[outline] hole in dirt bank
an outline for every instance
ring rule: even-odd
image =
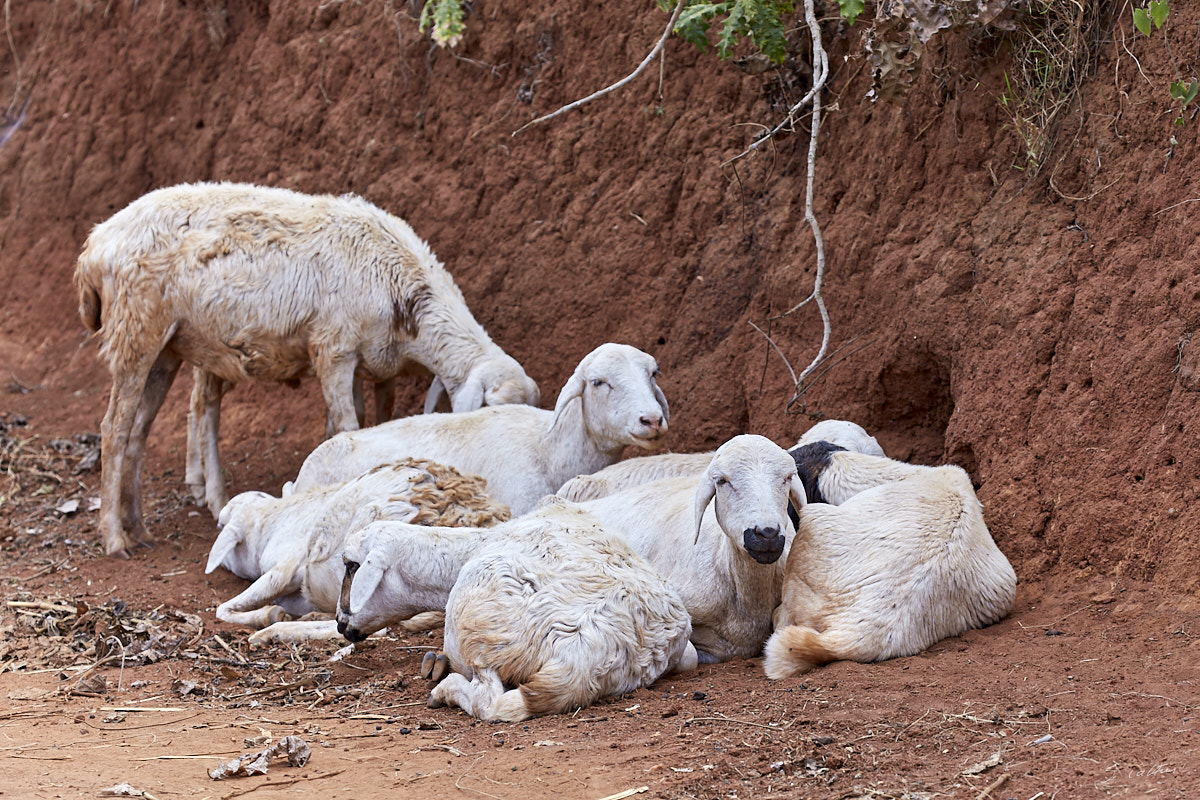
[[[901,354],[881,371],[879,378],[882,401],[877,417],[892,434],[893,441],[899,435],[902,448],[909,450],[907,457],[901,451],[890,455],[915,463],[934,464],[949,460],[972,472],[976,464],[973,451],[964,442],[951,449],[955,452],[947,454],[946,430],[955,407],[950,390],[950,370],[935,355],[927,351],[910,351]]]

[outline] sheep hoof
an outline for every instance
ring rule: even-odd
[[[286,611],[281,606],[271,606],[266,613],[266,625],[263,626],[264,628],[279,622],[286,620],[288,616]]]
[[[450,671],[449,663],[444,653],[439,653],[432,651],[428,651],[423,657],[420,669],[420,674],[424,679],[437,682],[442,680]]]
[[[443,708],[446,704],[442,699],[431,694],[426,703],[427,708]]]
[[[189,489],[194,501],[199,504],[205,501],[206,491],[205,487],[203,483],[193,483],[189,482],[188,485]]]

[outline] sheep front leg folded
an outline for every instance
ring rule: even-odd
[[[284,608],[275,604],[267,604],[273,600],[300,591],[301,584],[297,577],[295,569],[289,565],[284,568],[277,567],[267,571],[240,594],[218,606],[216,613],[217,618],[222,621],[258,628],[264,628],[286,619],[288,615]]]
[[[506,691],[495,669],[482,669],[470,680],[457,673],[448,674],[433,690],[426,704],[431,708],[454,706],[479,719],[517,722],[531,717],[520,688]]]

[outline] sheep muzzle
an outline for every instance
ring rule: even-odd
[[[337,624],[338,633],[343,636],[346,640],[352,643],[356,643],[365,640],[369,636],[362,633],[359,629],[350,627],[345,619],[338,619]]]
[[[770,564],[776,562],[784,552],[785,538],[780,533],[778,528],[771,527],[769,528],[749,528],[744,531],[744,547],[754,560],[763,564]]]

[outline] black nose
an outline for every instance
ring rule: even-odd
[[[744,531],[744,546],[747,552],[759,563],[770,564],[778,560],[782,554],[785,542],[777,527],[768,527],[766,528],[749,528]]]

